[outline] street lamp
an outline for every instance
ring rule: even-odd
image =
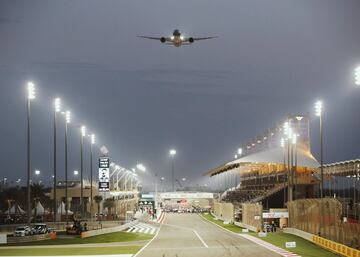
[[[90,191],[90,214],[92,220],[93,199],[93,148],[92,150],[94,143],[95,145],[95,134],[91,134],[90,137],[91,140],[90,145],[90,182],[91,186]]]
[[[172,176],[172,189],[173,193],[175,191],[174,178],[174,156],[176,155],[176,151],[175,149],[171,149],[169,152],[170,155],[172,160],[171,168],[172,174],[171,172]]]
[[[71,121],[71,115],[70,111],[66,111],[65,114],[65,214],[66,224],[68,224],[68,135],[68,125]]]
[[[80,175],[81,192],[80,193],[80,206],[81,215],[82,219],[84,215],[83,196],[83,140],[86,135],[86,128],[85,126],[81,126],[80,130],[81,134],[80,139],[80,156],[81,160]]]
[[[31,100],[35,99],[35,87],[33,83],[28,81],[27,86],[27,224],[30,225],[31,219],[31,207],[30,190],[31,170],[31,124],[30,120],[31,116]]]
[[[315,104],[315,115],[319,117],[320,129],[320,175],[321,179],[320,186],[320,198],[323,198],[323,127],[322,120],[323,106],[322,101],[317,101]]]
[[[56,133],[57,127],[56,129],[57,119],[57,113],[60,112],[61,108],[61,99],[59,98],[55,98],[54,101],[54,118],[53,123],[54,121],[53,138],[53,148],[53,173],[54,177],[53,184],[54,195],[53,193],[54,199],[54,207],[53,205],[54,210],[54,214],[53,218],[54,224],[56,221],[56,217],[57,207],[56,200],[57,176],[56,170],[57,162],[56,144],[57,140],[56,137]]]
[[[355,70],[355,85],[360,86],[360,66],[358,66]]]

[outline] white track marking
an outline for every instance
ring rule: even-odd
[[[208,246],[205,242],[197,232],[198,231],[194,230],[193,231],[197,236],[199,239],[203,244],[206,248],[210,248]]]
[[[161,229],[162,225],[162,224],[161,222],[159,229],[158,228],[157,232],[153,238],[144,246],[134,255],[133,256],[133,257],[137,257],[152,241],[157,237]]]

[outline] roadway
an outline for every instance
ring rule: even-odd
[[[226,256],[257,257],[278,257],[281,256],[252,242],[238,236],[204,220],[203,218],[196,214],[167,214],[164,222],[161,226],[159,231],[155,238],[138,253],[136,257],[197,257],[222,257]]]

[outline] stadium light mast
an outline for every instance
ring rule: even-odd
[[[93,146],[95,143],[95,134],[91,134],[90,137],[91,142],[90,143],[90,182],[91,186],[90,191],[90,211],[91,221],[92,219],[93,200]]]
[[[171,149],[169,152],[169,154],[171,157],[171,167],[172,183],[172,191],[175,192],[174,177],[174,158],[176,154],[176,150],[175,149]]]
[[[30,225],[31,219],[31,201],[30,196],[31,190],[30,192],[31,171],[31,101],[36,98],[35,97],[35,87],[33,83],[28,81],[27,86],[27,224]]]
[[[81,126],[80,131],[81,132],[80,139],[80,176],[80,183],[81,187],[80,198],[80,204],[81,218],[85,217],[84,216],[84,211],[83,194],[83,157],[83,144],[84,138],[86,135],[86,128],[85,126]]]
[[[323,198],[323,158],[323,124],[322,120],[323,106],[322,101],[317,101],[315,104],[315,115],[319,117],[320,131],[320,175],[321,179],[320,186],[320,198]]]
[[[57,178],[57,154],[56,150],[57,140],[56,133],[57,129],[56,124],[57,126],[57,113],[60,112],[61,108],[61,99],[59,98],[55,98],[54,101],[54,118],[53,123],[54,121],[53,134],[53,178],[54,176],[53,183],[53,188],[54,204],[53,206],[54,210],[54,214],[53,218],[54,224],[56,221],[57,207],[57,203],[56,199],[57,195],[56,196]]]
[[[68,226],[68,125],[71,121],[71,115],[70,111],[66,111],[65,114],[65,217],[66,223]]]

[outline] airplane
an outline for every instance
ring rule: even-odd
[[[172,45],[176,47],[179,47],[183,45],[189,45],[195,42],[196,41],[210,39],[214,38],[218,38],[217,36],[209,37],[203,37],[199,38],[191,37],[183,37],[178,29],[175,29],[171,37],[153,37],[143,36],[139,36],[137,37],[149,39],[158,40],[162,43],[164,43],[167,45]]]

